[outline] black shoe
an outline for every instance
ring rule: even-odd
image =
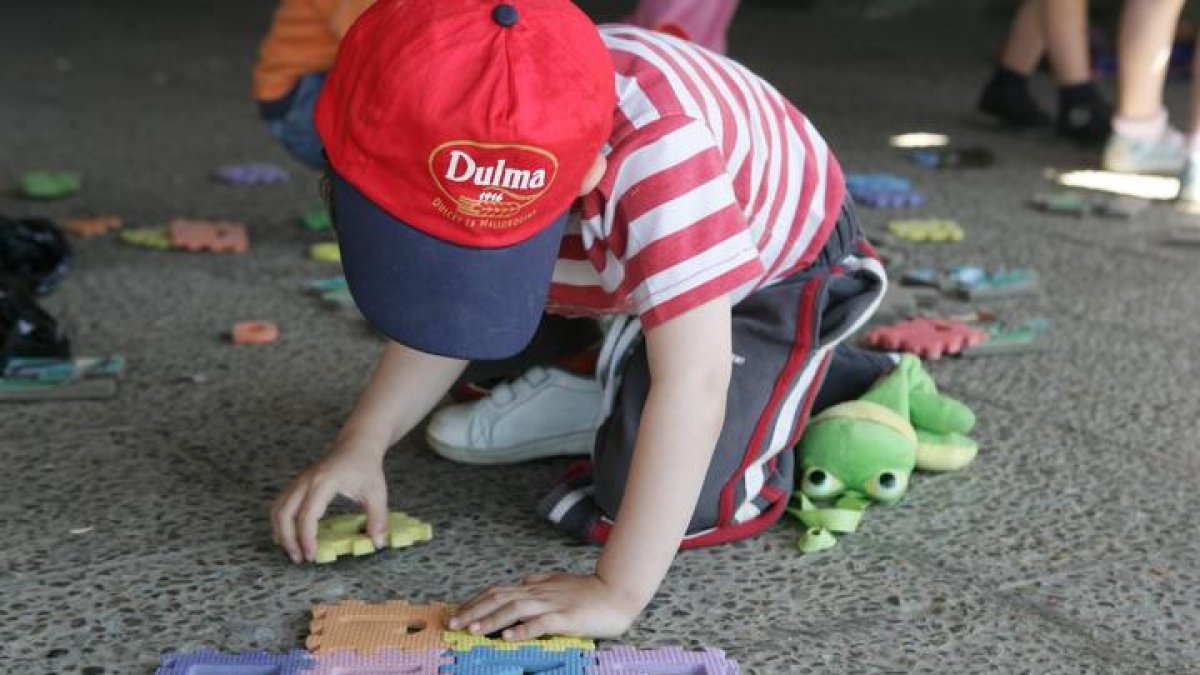
[[[1047,126],[1051,124],[1050,116],[1043,111],[1031,95],[1025,81],[1011,78],[1002,78],[994,76],[985,87],[976,106],[978,110],[1010,126],[1024,128]]]
[[[1111,134],[1111,122],[1113,110],[1109,103],[1097,94],[1089,98],[1070,104],[1060,104],[1056,125],[1056,130],[1059,135],[1084,144],[1097,145],[1104,143]]]

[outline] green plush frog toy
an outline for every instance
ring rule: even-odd
[[[931,471],[949,471],[964,468],[977,454],[977,444],[966,435],[976,423],[973,412],[960,401],[941,395],[918,358],[905,353],[895,368],[860,398],[829,408],[812,419],[798,447],[801,470],[796,498],[800,506],[789,510],[810,528],[800,540],[801,551],[820,551],[837,543],[832,533],[853,532],[871,501],[893,504],[905,495],[913,468]],[[819,509],[815,501],[832,502],[831,506]]]

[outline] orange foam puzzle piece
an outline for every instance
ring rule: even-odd
[[[277,325],[271,322],[254,320],[256,321],[243,321],[235,323],[231,331],[231,338],[235,345],[247,345],[268,344],[276,341],[280,333]]]
[[[179,218],[170,222],[168,226],[171,242],[174,247],[192,251],[208,251],[216,253],[245,253],[249,248],[249,238],[245,224],[228,221],[210,221]]]
[[[334,604],[319,604],[314,607],[306,646],[315,656],[344,650],[370,654],[383,649],[394,648],[410,652],[443,650],[445,646],[442,641],[442,632],[445,628],[449,610],[445,604],[414,605],[399,600],[376,604],[353,600],[349,600]]]
[[[76,218],[65,220],[64,229],[75,236],[90,237],[105,234],[114,230],[119,229],[123,226],[123,220],[118,216],[98,216],[100,217]]]
[[[916,318],[891,325],[875,328],[867,333],[864,340],[867,345],[884,350],[909,352],[926,359],[935,360],[944,355],[957,354],[968,348],[982,343],[988,339],[987,332],[959,321],[924,318]]]

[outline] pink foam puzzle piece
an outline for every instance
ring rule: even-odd
[[[922,317],[876,328],[866,333],[865,342],[868,346],[889,351],[900,351],[912,353],[929,360],[936,360],[944,355],[957,354],[967,348],[985,342],[988,336],[984,330],[956,321],[926,318]]]
[[[701,650],[686,650],[680,647],[671,647],[641,650],[630,647],[618,646],[597,652],[598,663],[593,672],[597,675],[739,675],[741,671],[737,663],[727,657],[723,651],[709,648]]]
[[[397,649],[386,649],[367,655],[351,651],[341,651],[319,657],[314,670],[310,671],[309,675],[440,675],[442,668],[453,664],[453,658],[441,649],[421,652],[410,652]]]

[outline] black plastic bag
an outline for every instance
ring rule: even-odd
[[[70,358],[70,343],[54,318],[39,306],[27,287],[25,280],[10,274],[0,274],[0,371],[12,357],[37,358]]]
[[[44,295],[53,291],[69,272],[72,258],[69,244],[63,232],[50,220],[39,218],[16,219],[0,216],[0,271],[23,280],[31,291],[38,295]]]

